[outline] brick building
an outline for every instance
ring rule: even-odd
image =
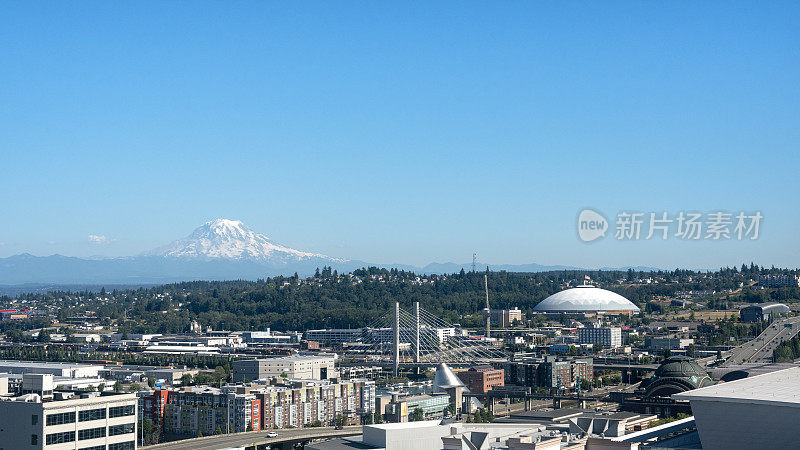
[[[504,386],[505,382],[504,369],[496,369],[490,366],[480,366],[471,368],[455,373],[472,393],[486,393],[496,386]]]

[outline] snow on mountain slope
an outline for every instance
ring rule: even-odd
[[[281,264],[314,259],[328,260],[334,262],[344,262],[345,260],[333,258],[324,255],[300,251],[273,243],[266,236],[256,233],[239,221],[224,219],[217,219],[208,222],[193,231],[190,235],[147,253],[148,256],[157,256],[181,258],[227,259],[240,260],[254,260],[264,262]]]

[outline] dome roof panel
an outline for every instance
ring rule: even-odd
[[[622,296],[613,292],[592,286],[580,286],[578,287],[564,290],[548,297],[534,307],[534,311],[547,312],[579,312],[602,311],[630,311],[634,312],[639,311],[638,307]]]

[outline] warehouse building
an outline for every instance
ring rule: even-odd
[[[740,317],[742,322],[755,322],[766,321],[784,314],[790,313],[790,309],[785,304],[774,302],[766,302],[768,303],[755,304],[745,307],[740,310]]]
[[[291,379],[305,379],[324,380],[338,376],[335,367],[335,355],[320,355],[318,356],[294,356],[234,361],[232,365],[234,381],[239,382],[250,380],[256,380],[282,376]]]

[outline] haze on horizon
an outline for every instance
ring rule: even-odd
[[[538,264],[595,267],[637,266],[704,268],[753,263],[798,268],[798,179],[800,124],[800,30],[797,3],[613,4],[462,4],[309,3],[288,5],[204,3],[200,7],[177,3],[149,2],[133,4],[88,3],[6,3],[0,29],[0,145],[2,149],[0,258],[20,253],[123,256],[139,254],[181,238],[207,221],[221,217],[240,220],[256,232],[294,249],[354,260],[422,266],[432,262],[469,262],[474,251],[483,264]],[[751,241],[601,240],[587,245],[576,237],[576,217],[583,208],[597,209],[611,219],[618,211],[758,211],[764,216],[759,239]]]

